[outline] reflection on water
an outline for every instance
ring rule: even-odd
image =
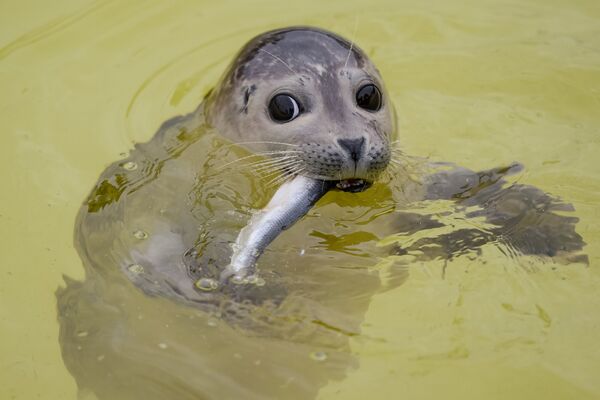
[[[231,245],[255,208],[263,206],[273,192],[241,162],[248,153],[224,142],[204,124],[201,106],[195,113],[167,121],[151,141],[137,146],[128,158],[114,163],[104,172],[80,212],[74,239],[87,273],[84,282],[69,281],[58,293],[61,349],[65,363],[83,392],[92,392],[100,399],[137,398],[288,398],[313,399],[321,386],[332,380],[341,380],[357,362],[349,348],[349,338],[361,338],[360,326],[372,295],[398,286],[407,279],[406,263],[428,259],[450,260],[462,256],[474,257],[482,246],[491,242],[512,258],[524,254],[585,262],[582,239],[574,230],[577,218],[556,213],[572,211],[572,207],[533,187],[516,183],[519,164],[477,173],[448,164],[432,164],[404,157],[404,169],[366,192],[357,194],[331,192],[323,198],[307,217],[279,238],[262,257],[259,266],[264,285],[229,285],[205,292],[194,283],[215,278],[231,257]],[[361,340],[379,340],[363,336]]]

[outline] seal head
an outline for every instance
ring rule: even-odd
[[[390,159],[390,142],[395,133],[394,113],[380,74],[363,51],[354,44],[333,33],[316,28],[294,27],[267,32],[254,38],[243,47],[207,100],[205,108],[208,122],[227,138],[252,150],[278,159],[281,163],[273,162],[290,175],[302,175],[311,178],[338,182],[338,188],[351,191],[363,188],[386,168]]]

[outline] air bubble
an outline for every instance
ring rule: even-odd
[[[217,322],[214,320],[211,319],[207,321],[207,325],[211,327],[215,327],[217,326]]]
[[[246,281],[249,285],[250,284],[257,286],[264,286],[266,282],[265,281],[265,280],[257,275],[251,275],[247,277]]]
[[[233,284],[240,285],[248,283],[248,279],[242,276],[236,275],[231,278],[231,281]]]
[[[131,161],[124,163],[122,166],[125,170],[132,171],[136,170],[138,167],[137,163],[133,162],[134,161]]]
[[[209,278],[201,278],[195,282],[195,287],[200,290],[205,291],[212,291],[217,289],[219,285],[217,281],[213,279]]]
[[[327,353],[326,353],[322,351],[318,351],[310,353],[310,358],[316,361],[322,362],[323,361],[327,360]]]
[[[139,230],[137,230],[133,232],[133,236],[138,239],[141,240],[147,239],[148,235],[145,231]]]

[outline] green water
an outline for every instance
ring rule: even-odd
[[[436,161],[452,161],[476,171],[519,161],[526,167],[517,179],[573,204],[590,265],[565,265],[532,257],[509,258],[491,246],[483,246],[481,256],[410,263],[405,280],[391,290],[374,293],[370,282],[339,279],[345,284],[328,292],[323,284],[309,282],[315,311],[323,305],[346,309],[357,332],[344,336],[338,352],[323,360],[320,352],[325,344],[316,340],[293,343],[287,330],[271,341],[242,335],[224,327],[210,333],[202,317],[176,303],[147,298],[131,288],[124,296],[117,288],[107,294],[108,299],[127,298],[129,320],[119,314],[110,321],[91,314],[79,321],[105,326],[125,321],[129,331],[138,334],[139,343],[156,343],[155,350],[126,354],[137,365],[132,385],[149,385],[153,376],[143,365],[170,368],[186,365],[186,376],[208,389],[207,364],[216,377],[241,376],[244,363],[266,371],[255,385],[276,386],[280,392],[305,379],[315,397],[323,399],[394,398],[600,398],[600,351],[596,341],[600,333],[598,211],[600,204],[600,112],[600,7],[595,1],[555,1],[357,2],[191,2],[6,2],[0,17],[0,116],[5,130],[0,137],[3,189],[0,204],[2,235],[0,301],[0,399],[75,399],[78,389],[61,356],[55,290],[63,284],[63,274],[80,281],[84,277],[82,263],[73,246],[74,217],[105,166],[127,154],[134,143],[149,140],[164,120],[193,110],[216,81],[237,49],[254,35],[271,28],[299,24],[318,25],[353,39],[367,52],[382,73],[397,110],[403,151]],[[313,238],[312,259],[343,257],[339,250],[362,238],[332,235]],[[90,382],[111,386],[111,379],[101,374],[106,364],[119,369],[106,346],[83,362]],[[348,230],[360,229],[342,216],[352,202],[338,194],[317,210],[324,221],[344,222]],[[225,350],[168,359],[164,354],[201,336]],[[287,362],[305,375],[278,377],[265,361]],[[309,218],[280,243],[299,241],[320,222]],[[361,261],[364,268],[380,272],[397,259],[372,257]],[[304,264],[306,280],[319,265]],[[234,392],[220,391],[211,394],[227,399]],[[335,278],[333,269],[317,273]],[[245,345],[252,358],[238,352]],[[262,351],[263,365],[253,364]],[[171,383],[174,394],[182,385]],[[164,336],[176,341],[162,343]]]

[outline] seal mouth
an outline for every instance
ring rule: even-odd
[[[342,191],[346,192],[355,193],[364,191],[369,188],[373,182],[362,179],[347,179],[341,180],[336,182],[336,188]]]

